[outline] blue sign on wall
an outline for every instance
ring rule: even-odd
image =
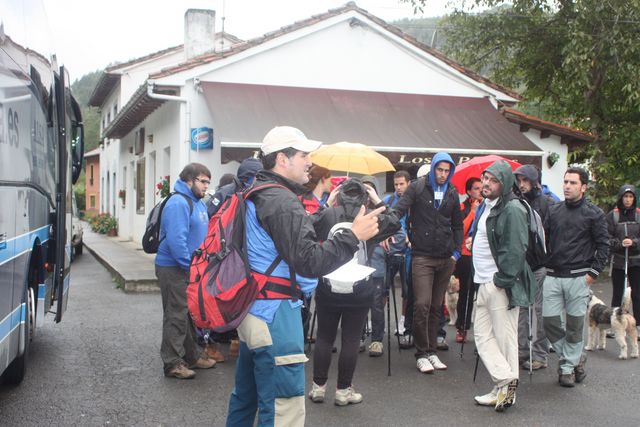
[[[194,150],[213,149],[213,129],[206,127],[202,127],[198,128],[191,128],[191,149]]]

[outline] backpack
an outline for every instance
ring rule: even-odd
[[[354,292],[353,288],[359,281],[354,282],[352,281],[347,281],[332,279],[324,279],[326,283],[334,294],[351,294]],[[358,249],[354,254],[353,258],[346,264],[353,263],[361,265],[368,265],[368,256],[366,242],[359,241],[358,245]],[[339,222],[332,227],[329,233],[329,239],[345,230],[351,229],[352,225],[352,222]],[[361,280],[369,279],[367,277]]]
[[[256,299],[272,300],[277,299],[299,299],[302,295],[299,285],[295,282],[295,273],[290,265],[290,279],[270,275],[283,259],[278,255],[264,273],[252,271],[248,258],[245,223],[246,219],[246,200],[253,194],[263,189],[275,187],[286,188],[278,184],[266,184],[258,187],[252,187],[243,193],[239,192],[234,194],[223,203],[221,207],[210,220],[206,238],[192,256],[188,285],[186,293],[188,309],[194,322],[197,327],[221,333],[236,329],[245,317]]]
[[[148,219],[147,217],[145,232],[142,238],[142,246],[145,253],[152,254],[157,253],[160,244],[163,239],[160,239],[161,219],[163,210],[168,200],[175,194],[179,194],[185,198],[189,204],[190,216],[193,212],[193,201],[188,196],[178,192],[172,192],[165,198],[155,205],[149,214]]]
[[[526,256],[527,262],[532,269],[544,265],[546,257],[546,243],[544,227],[540,215],[531,206],[527,201],[522,198],[517,198],[524,207],[527,213],[528,232],[529,238]]]

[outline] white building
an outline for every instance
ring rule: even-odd
[[[239,160],[256,154],[263,135],[275,125],[292,125],[301,129],[311,138],[330,143],[343,140],[366,143],[390,158],[397,168],[414,171],[437,151],[448,151],[459,163],[475,155],[498,154],[540,166],[551,189],[559,193],[562,173],[566,167],[567,141],[551,129],[519,123],[516,112],[508,121],[498,108],[513,106],[519,99],[517,94],[492,82],[452,61],[436,50],[424,45],[352,3],[293,24],[249,41],[241,41],[229,35],[213,35],[213,11],[189,11],[185,16],[186,48],[179,46],[106,69],[89,102],[102,109],[101,209],[119,217],[119,235],[140,241],[147,214],[159,199],[155,187],[162,176],[170,175],[171,187],[184,165],[195,160],[211,168],[214,184],[224,172],[235,173]],[[212,148],[191,147],[192,129],[212,128]],[[559,153],[560,158],[552,168],[544,161],[549,153]],[[124,204],[115,198],[121,189],[128,195]],[[200,34],[196,41],[188,34]]]

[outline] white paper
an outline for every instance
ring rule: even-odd
[[[333,280],[349,282],[356,282],[365,279],[370,275],[376,270],[374,268],[363,265],[361,265],[354,261],[350,261],[332,272],[324,276],[326,279]]]

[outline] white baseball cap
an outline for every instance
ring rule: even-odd
[[[261,148],[262,153],[266,155],[288,148],[293,148],[300,151],[308,153],[315,151],[322,145],[322,142],[308,139],[303,132],[296,128],[288,126],[276,126],[265,135]]]
[[[417,178],[427,175],[430,170],[430,165],[426,164],[424,164],[418,169],[417,174]]]

